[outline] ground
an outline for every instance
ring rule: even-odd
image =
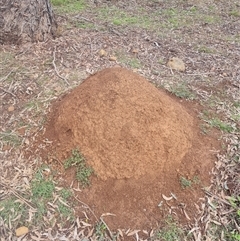
[[[1,45],[1,86],[1,163],[0,222],[2,227],[0,231],[8,240],[14,239],[15,229],[21,226],[28,226],[30,231],[27,235],[29,239],[39,236],[51,240],[61,237],[77,240],[76,235],[101,239],[105,237],[111,239],[117,235],[133,240],[138,238],[142,239],[171,240],[167,235],[171,234],[172,240],[180,239],[199,240],[239,240],[239,175],[237,171],[239,167],[240,75],[240,45],[240,16],[239,3],[235,1],[204,1],[200,3],[193,1],[142,1],[138,3],[131,1],[112,2],[106,1],[69,3],[65,7],[62,1],[55,1],[57,18],[60,25],[58,38],[47,42],[17,46]],[[191,157],[195,157],[201,165],[190,170],[192,158],[187,159],[172,184],[167,183],[164,190],[158,193],[160,181],[148,176],[144,176],[143,185],[143,198],[138,202],[141,208],[149,202],[150,206],[145,217],[152,217],[155,222],[147,222],[136,212],[135,216],[139,223],[134,222],[132,213],[127,223],[127,215],[136,211],[130,201],[124,218],[117,219],[111,216],[108,209],[101,207],[104,200],[115,200],[114,195],[120,200],[125,200],[123,187],[130,189],[129,193],[133,194],[139,183],[130,180],[103,180],[92,175],[91,186],[84,189],[76,184],[76,179],[72,184],[63,182],[75,169],[57,171],[64,162],[64,158],[59,159],[49,151],[47,159],[42,149],[50,150],[53,144],[50,139],[44,139],[44,144],[39,145],[39,137],[46,133],[49,119],[49,110],[53,108],[54,103],[65,99],[74,87],[78,86],[85,79],[100,70],[113,66],[117,67],[121,66],[130,69],[150,82],[175,103],[182,106],[194,120],[195,137]],[[177,71],[170,68],[167,62],[171,57],[178,57],[185,63],[186,71]],[[71,155],[71,147],[65,154],[65,160]],[[175,193],[167,190],[167,184],[172,188],[176,188]],[[209,162],[204,172],[202,166],[205,161]],[[118,211],[118,217],[123,209],[116,210],[116,206],[110,212]],[[179,202],[174,199],[175,195],[185,202]],[[105,191],[113,187],[113,194]],[[43,206],[35,200],[42,200]],[[189,202],[191,194],[194,202]],[[155,204],[159,200],[159,208]],[[203,156],[209,151],[209,156]],[[183,172],[184,168],[190,171]]]

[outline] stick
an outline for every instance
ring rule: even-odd
[[[94,213],[90,207],[85,203],[81,201],[76,197],[74,197],[75,199],[83,205],[87,207],[86,208],[90,209],[88,210],[90,211],[97,221],[99,221],[99,220]]]
[[[0,87],[0,89],[4,92],[9,94],[16,98],[17,98],[17,96],[11,92],[4,89],[5,88]]]
[[[56,57],[56,45],[54,48],[53,55],[53,59],[52,63],[54,67],[54,69],[58,77],[64,80],[67,85],[70,85],[67,79],[61,76],[58,71],[55,63]]]

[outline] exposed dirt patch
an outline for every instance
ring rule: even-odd
[[[194,111],[155,87],[142,77],[128,70],[121,68],[109,68],[91,76],[80,85],[62,98],[53,105],[44,137],[53,142],[48,152],[53,153],[62,163],[68,157],[73,149],[78,147],[98,175],[93,178],[91,188],[82,191],[81,199],[87,202],[98,216],[104,213],[112,213],[117,216],[107,217],[109,226],[113,228],[150,228],[156,225],[169,211],[178,213],[183,223],[195,216],[196,212],[195,206],[202,194],[201,187],[209,184],[210,173],[215,160],[214,153],[218,147],[218,141],[200,133],[198,120]],[[66,183],[70,184],[76,179],[72,171],[63,173]],[[191,182],[191,186],[184,189],[184,185],[180,183],[181,177]],[[173,197],[167,204],[162,195]],[[58,164],[57,168],[63,170]],[[162,205],[158,206],[162,200]]]

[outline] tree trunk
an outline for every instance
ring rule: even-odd
[[[44,41],[50,37],[54,37],[57,29],[57,24],[55,20],[53,12],[51,7],[50,0],[0,0],[0,44],[21,44],[27,42],[31,42]]]

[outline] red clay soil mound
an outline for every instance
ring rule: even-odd
[[[176,102],[174,102],[166,95],[158,91],[154,86],[138,75],[132,72],[122,68],[114,68],[110,69],[106,69],[92,76],[81,85],[64,98],[54,114],[53,126],[55,134],[60,143],[71,148],[80,147],[81,152],[86,156],[89,164],[93,167],[99,178],[106,180],[108,178],[138,178],[145,174],[154,175],[167,170],[172,167],[172,163],[176,167],[180,164],[182,159],[191,147],[193,134],[193,118],[187,113],[183,107]]]
[[[92,75],[76,88],[66,95],[53,106],[46,132],[44,136],[53,141],[53,147],[58,154],[58,158],[62,161],[77,147],[86,158],[89,165],[93,167],[97,176],[93,178],[91,187],[83,191],[81,198],[93,208],[97,215],[107,212],[115,213],[116,217],[109,218],[110,226],[114,228],[142,228],[156,225],[162,215],[167,214],[158,205],[163,199],[161,194],[177,196],[177,201],[173,197],[169,204],[178,206],[183,204],[189,208],[189,217],[194,216],[196,202],[200,194],[200,185],[186,190],[181,186],[179,180],[183,177],[193,180],[194,178],[201,179],[202,183],[208,181],[213,157],[209,150],[211,149],[210,140],[203,137],[198,133],[198,124],[195,117],[182,105],[170,97],[164,92],[159,90],[141,76],[123,68],[109,68]],[[69,183],[76,178],[71,172],[64,177]]]

